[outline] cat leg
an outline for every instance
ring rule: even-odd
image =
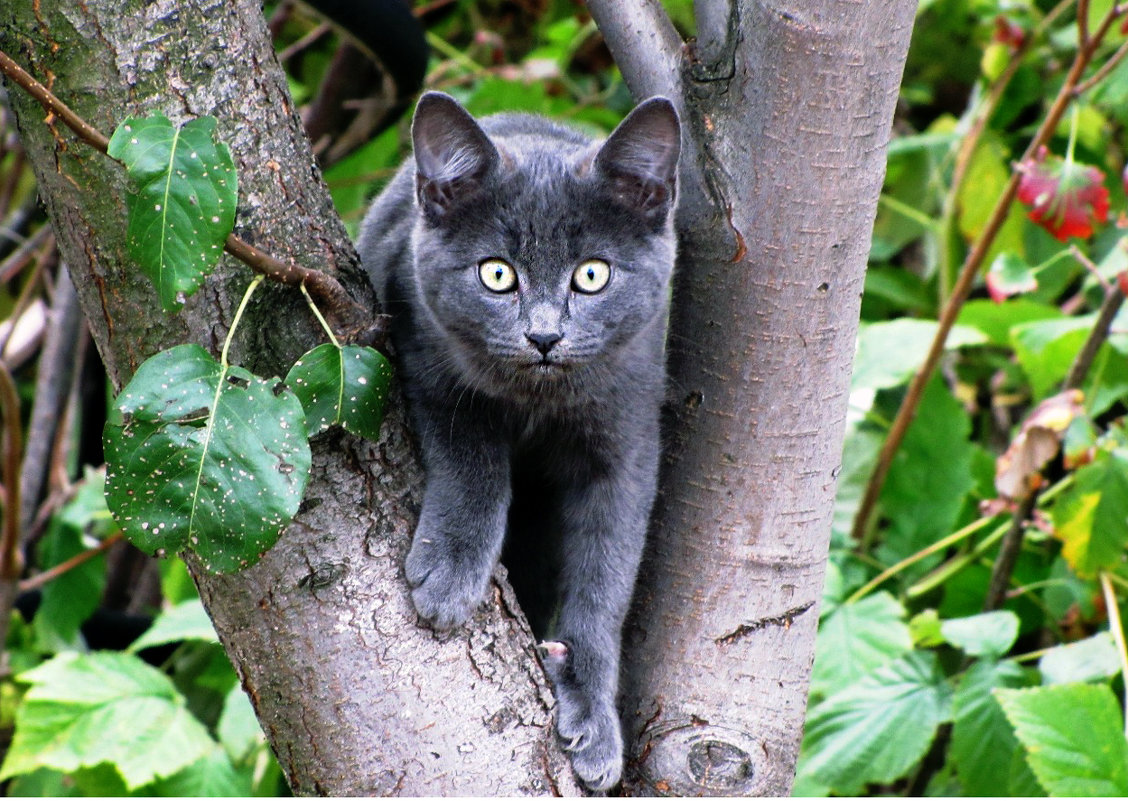
[[[580,779],[592,790],[607,790],[620,780],[623,756],[622,737],[616,703],[622,623],[628,608],[643,547],[650,509],[653,504],[656,469],[619,470],[571,493],[565,505],[564,568],[562,578],[562,603],[555,636],[559,643],[546,643],[542,650],[545,666],[554,684],[558,705],[558,733],[572,757],[573,767]]]
[[[503,542],[511,493],[508,449],[484,427],[470,420],[452,421],[448,418],[445,424],[432,427],[421,436],[426,472],[422,509],[404,569],[417,613],[439,630],[462,624],[482,601]]]

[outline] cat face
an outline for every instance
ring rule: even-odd
[[[579,386],[587,373],[611,370],[646,338],[650,344],[663,335],[675,249],[672,219],[679,140],[678,120],[669,102],[656,98],[638,107],[602,145],[594,145],[578,134],[532,117],[503,117],[486,119],[484,129],[449,97],[431,92],[419,102],[413,127],[419,219],[414,236],[416,290],[431,323],[465,380],[490,394],[566,392]]]

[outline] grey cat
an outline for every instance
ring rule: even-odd
[[[620,779],[623,749],[616,705],[621,629],[634,585],[656,487],[659,453],[659,407],[665,387],[664,346],[676,243],[672,225],[679,143],[679,118],[667,99],[653,98],[638,106],[602,144],[540,117],[501,114],[477,122],[451,97],[434,91],[420,98],[412,125],[414,156],[375,201],[363,222],[358,248],[385,310],[393,316],[392,335],[414,427],[427,470],[422,510],[405,568],[416,610],[437,629],[465,622],[484,597],[494,564],[501,557],[537,636],[553,638],[540,647],[558,700],[558,730],[580,779],[593,790],[609,789]]]

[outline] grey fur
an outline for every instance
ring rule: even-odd
[[[664,387],[664,345],[675,244],[672,222],[680,128],[671,103],[658,97],[639,106],[602,145],[539,117],[503,114],[476,122],[448,96],[430,92],[420,100],[413,125],[415,155],[373,204],[363,223],[359,249],[385,310],[393,315],[392,339],[427,474],[422,511],[405,570],[417,611],[436,628],[448,628],[466,621],[483,598],[494,564],[502,556],[536,635],[555,638],[542,652],[558,698],[558,729],[580,778],[594,790],[610,789],[621,775],[622,745],[616,703],[621,625],[630,600],[656,488],[659,451],[658,414]],[[611,278],[602,291],[587,295],[572,286],[573,270],[590,258],[611,264]],[[500,257],[517,270],[517,289],[499,293],[488,290],[478,275],[481,261]]]

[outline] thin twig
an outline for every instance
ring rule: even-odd
[[[951,294],[940,315],[936,332],[925,360],[914,375],[880,452],[854,520],[851,536],[859,543],[863,542],[889,469],[920,404],[925,389],[943,353],[946,340],[966,299],[1005,220],[1016,195],[1021,175],[1013,172],[982,231],[968,254]],[[1107,17],[1090,41],[1090,46],[1079,50],[1060,90],[1020,161],[1030,159],[1051,137],[1073,97],[1073,91],[1111,22]]]
[[[1099,576],[1109,620],[1109,627],[1115,642],[1121,663],[1122,681],[1125,687],[1126,699],[1128,701],[1128,649],[1125,642],[1125,637],[1119,610],[1117,597],[1107,572],[1100,571]],[[1125,722],[1125,732],[1128,737],[1128,718]]]
[[[102,153],[106,153],[108,149],[109,139],[75,113],[65,104],[5,53],[0,50],[0,70],[15,83],[25,90],[47,110],[57,116],[84,141]]]
[[[333,316],[345,326],[346,330],[355,331],[363,327],[357,322],[371,316],[350,297],[342,285],[327,273],[302,267],[293,263],[285,263],[260,251],[232,234],[225,242],[225,250],[256,271],[277,282],[290,285],[306,284],[314,295],[324,302]],[[0,71],[24,89],[49,111],[56,115],[81,138],[100,152],[107,153],[109,139],[86,122],[2,51],[0,51]]]
[[[1128,53],[1128,41],[1125,41],[1117,50],[1094,74],[1084,81],[1078,84],[1074,91],[1074,96],[1079,96],[1086,92],[1106,78],[1123,60]]]
[[[1038,490],[1032,488],[1020,502],[1012,517],[1011,525],[1003,539],[998,556],[995,561],[983,607],[984,611],[991,611],[999,608],[1005,600],[1007,588],[1023,543],[1025,526],[1037,502]]]
[[[1108,338],[1112,323],[1124,301],[1125,296],[1118,283],[1113,283],[1106,292],[1104,299],[1099,310],[1097,319],[1084,344],[1078,353],[1063,383],[1063,390],[1080,388],[1091,367],[1093,361],[1100,347]]]
[[[122,532],[115,532],[101,541],[95,546],[77,554],[51,568],[19,582],[18,587],[20,593],[41,588],[53,580],[108,550],[123,539]]]

